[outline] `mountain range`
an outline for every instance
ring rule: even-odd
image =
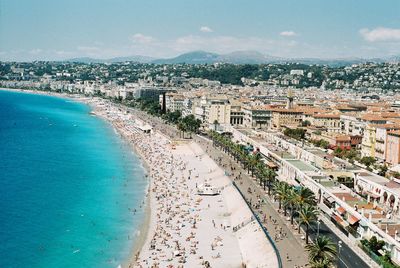
[[[191,52],[185,53],[172,58],[167,58],[159,59],[146,56],[140,56],[140,55],[125,57],[119,57],[107,59],[97,59],[88,57],[76,58],[65,60],[68,62],[93,63],[106,63],[129,62],[164,64],[176,64],[180,63],[193,64],[207,64],[220,63],[243,64],[255,64],[278,63],[282,63],[289,62],[293,63],[314,64],[337,66],[344,66],[354,64],[369,62],[400,62],[400,56],[395,56],[383,58],[372,58],[368,59],[358,58],[336,58],[332,59],[314,58],[284,58],[266,55],[256,51],[237,51],[225,54],[220,54],[203,51],[193,51]]]

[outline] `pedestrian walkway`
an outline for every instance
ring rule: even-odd
[[[226,169],[230,174],[233,181],[235,177],[240,176],[240,180],[236,182],[238,187],[250,204],[254,204],[259,199],[265,199],[266,202],[261,203],[259,207],[255,210],[258,214],[259,219],[263,220],[263,225],[268,231],[281,255],[283,267],[287,268],[304,267],[308,266],[308,254],[304,248],[305,244],[295,232],[289,228],[286,221],[277,211],[276,204],[265,198],[266,194],[262,188],[258,187],[254,180],[242,167],[237,164],[233,165],[235,170],[228,169],[233,162],[231,158],[213,146],[211,141],[201,136],[193,135],[193,139],[197,142],[208,155],[215,160],[218,165]],[[142,117],[157,129],[162,129],[163,133],[173,138],[180,138],[179,132],[172,126],[163,123],[161,119],[148,116],[148,114],[140,113],[139,117]],[[248,188],[252,189],[251,193],[246,192]]]
[[[264,189],[258,185],[252,177],[239,165],[234,162],[231,157],[212,146],[212,141],[202,136],[193,135],[193,138],[203,149],[211,157],[222,167],[226,170],[242,192],[249,203],[258,206],[255,210],[258,214],[257,216],[264,222],[264,225],[275,242],[282,257],[283,267],[298,267],[307,266],[308,262],[307,258],[308,254],[304,248],[305,244],[303,233],[299,234],[296,230],[298,226],[292,226],[289,219],[278,213],[278,203],[270,199]],[[161,119],[150,116],[142,112],[132,109],[133,112],[138,113],[156,129],[160,130],[164,134],[172,138],[180,139],[182,134],[173,126],[164,123]],[[324,222],[329,228],[334,233],[347,244],[352,246],[353,251],[372,267],[380,267],[373,261],[352,241],[337,229],[329,220],[325,218]],[[248,188],[252,189],[251,193],[246,192]]]
[[[264,198],[265,202],[261,202],[259,207],[255,210],[269,233],[274,240],[282,258],[283,267],[293,267],[306,266],[308,263],[308,254],[304,248],[305,242],[302,243],[300,239],[301,235],[294,234],[292,230],[288,226],[285,219],[279,214],[271,201],[265,198],[266,194],[262,188],[258,186],[252,177],[244,170],[238,164],[234,163],[230,157],[219,150],[213,147],[211,142],[201,137],[195,137],[195,139],[203,148],[219,165],[227,170],[231,174],[231,178],[235,181],[238,187],[244,195],[246,199],[253,207],[260,200]],[[229,169],[231,165],[234,166],[234,170]],[[251,194],[246,190],[251,189]],[[241,179],[236,179],[239,175]]]
[[[281,223],[287,227],[292,236],[302,248],[304,253],[305,244],[303,232],[301,229],[301,234],[297,234],[298,227],[291,225],[289,216],[286,218],[277,212],[278,208],[278,203],[273,201],[269,198],[265,199],[267,205],[269,205],[270,209],[267,209],[268,212],[282,219]],[[335,233],[342,234],[338,237],[343,240],[343,242],[349,245],[354,245],[352,248],[354,253],[362,259],[367,262],[369,266],[374,267],[379,267],[376,263],[363,252],[362,249],[357,246],[354,241],[352,241],[331,224],[328,228]],[[256,193],[256,198],[262,196],[268,197],[264,190],[258,185],[254,178],[253,178],[245,171],[237,165],[234,166],[243,171],[242,177],[246,178],[246,180],[241,180],[241,183],[246,185],[242,188],[245,190],[247,186],[253,189],[253,187],[261,192],[260,196],[258,191],[254,192],[248,196],[248,199],[251,203],[252,199]],[[229,155],[222,152],[217,148],[211,146],[212,142],[210,140],[204,139],[203,142],[209,143],[209,149],[208,153],[211,155],[216,155],[219,161],[220,165],[226,168],[232,166],[232,160]],[[290,259],[290,250],[285,260],[285,248],[281,249],[278,245],[278,248],[281,253],[283,261]],[[275,235],[275,241],[279,241],[280,237]],[[267,229],[271,234],[271,229],[269,228],[267,223]],[[287,240],[292,242],[294,240]],[[262,209],[260,212],[263,213]],[[307,251],[305,253],[307,256]],[[235,172],[233,175],[235,176]]]

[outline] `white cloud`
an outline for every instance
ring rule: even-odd
[[[131,40],[135,43],[144,44],[148,44],[154,42],[155,40],[156,39],[151,36],[149,36],[139,33],[135,33],[131,38]]]
[[[78,46],[77,49],[79,51],[87,52],[89,53],[98,52],[100,49],[98,47],[94,46]]]
[[[213,32],[213,30],[207,26],[201,26],[200,29],[201,32],[208,33]]]
[[[282,31],[280,34],[280,36],[289,37],[298,36],[296,35],[298,34],[293,31]]]
[[[168,47],[174,51],[179,53],[186,52],[194,50],[202,50],[220,53],[227,53],[232,51],[241,50],[264,50],[271,47],[274,42],[265,38],[252,37],[244,38],[237,37],[231,36],[219,36],[207,37],[196,35],[190,35],[186,36],[183,36],[168,42]]]
[[[38,49],[33,49],[29,51],[29,54],[36,55],[41,53],[42,51],[42,49],[40,49],[36,48]]]
[[[379,27],[371,30],[366,28],[362,29],[359,31],[361,35],[366,41],[373,42],[395,41],[400,41],[400,29],[390,28]]]

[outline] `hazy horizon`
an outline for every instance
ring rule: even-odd
[[[360,2],[356,0],[327,2],[315,0],[305,1],[270,1],[255,0],[250,2],[242,0],[233,1],[186,1],[182,0],[162,1],[95,0],[81,1],[76,0],[62,1],[41,0],[40,4],[31,0],[0,0],[0,61],[62,60],[84,57],[103,59],[138,55],[159,58],[170,58],[185,53],[199,50],[221,54],[245,50],[256,51],[268,55],[285,58],[379,58],[400,55],[400,1],[388,0],[383,3],[371,0]]]

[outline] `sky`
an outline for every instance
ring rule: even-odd
[[[107,58],[137,55],[165,58],[196,50],[200,50],[218,53],[227,53],[240,50],[251,50],[274,56],[293,58],[342,58],[357,57],[368,58],[400,55],[400,0],[223,0],[52,0],[0,0],[0,60],[7,61],[58,60],[81,57]]]

